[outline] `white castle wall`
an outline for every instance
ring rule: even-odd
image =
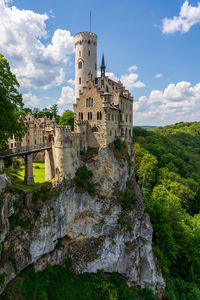
[[[79,90],[80,92],[85,85],[86,87],[86,82],[88,79],[88,74],[91,70],[93,80],[97,75],[97,35],[91,32],[79,32],[81,33],[77,33],[74,37],[75,53],[75,99],[79,98]],[[80,70],[78,66],[79,62],[82,62],[82,70],[81,68]],[[81,78],[81,85],[79,82],[79,78]]]

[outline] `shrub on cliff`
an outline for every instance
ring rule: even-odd
[[[87,169],[87,167],[86,166],[82,166],[77,170],[76,175],[73,181],[74,181],[76,188],[77,192],[82,192],[87,191],[90,195],[94,195],[95,194],[95,190],[94,185],[90,180],[93,175],[92,171]]]
[[[117,160],[123,159],[127,159],[129,162],[129,157],[127,144],[126,141],[121,141],[120,137],[119,139],[118,137],[114,142],[109,144],[109,148],[111,149],[115,156]]]

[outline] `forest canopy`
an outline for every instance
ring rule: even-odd
[[[180,123],[148,131],[139,127],[134,128],[133,132],[133,136],[135,151],[135,168],[137,180],[141,188],[146,209],[151,219],[154,231],[153,236],[153,246],[154,252],[158,260],[167,284],[168,299],[200,299],[200,122],[195,122],[191,123]]]

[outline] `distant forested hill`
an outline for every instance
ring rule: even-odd
[[[134,128],[135,162],[135,169],[138,182],[142,190],[146,209],[150,216],[154,228],[153,243],[154,252],[157,257],[167,284],[167,299],[200,299],[200,122],[194,122],[192,123],[180,123],[173,125],[158,128],[148,131],[140,127]]]
[[[142,128],[147,130],[151,130],[158,127],[159,126],[139,126]],[[138,126],[133,126],[136,127]]]

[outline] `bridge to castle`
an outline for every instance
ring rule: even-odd
[[[20,156],[24,159],[25,163],[25,170],[24,183],[28,185],[30,185],[34,184],[33,167],[33,161],[38,152],[44,151],[46,150],[50,150],[52,147],[50,143],[46,144],[47,143],[43,143],[39,144],[30,146],[18,147],[13,149],[9,149],[1,151],[0,152],[0,161],[11,157]]]

